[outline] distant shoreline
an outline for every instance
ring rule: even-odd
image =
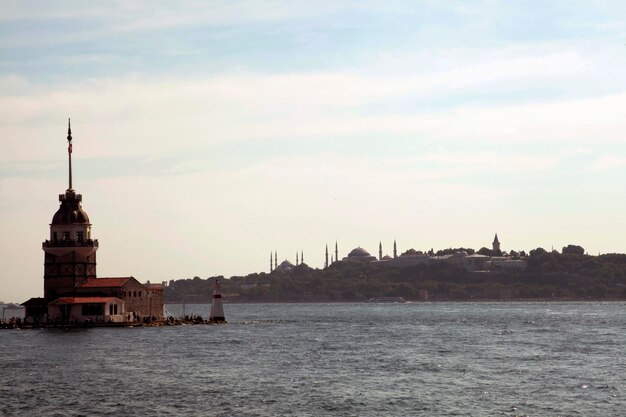
[[[226,299],[222,300],[227,304],[406,304],[429,303],[515,303],[542,302],[619,302],[626,302],[626,298],[599,298],[595,299],[567,298],[539,298],[519,299],[476,299],[468,300],[448,299],[444,300],[440,299],[436,300],[407,300],[404,302],[387,302],[365,301],[230,301]],[[210,302],[197,302],[168,302],[164,303],[165,306],[170,305],[197,305],[210,304]]]

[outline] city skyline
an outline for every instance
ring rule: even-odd
[[[66,119],[72,118],[74,185],[93,224],[93,235],[100,241],[98,276],[132,275],[141,282],[221,275],[243,275],[268,269],[268,251],[278,250],[279,262],[301,250],[312,268],[324,266],[324,246],[339,241],[341,255],[360,245],[373,254],[396,239],[399,251],[488,246],[496,231],[506,251],[581,245],[591,254],[626,251],[626,192],[622,184],[626,179],[626,7],[619,2],[567,2],[510,4],[489,1],[438,3],[428,2],[327,2],[312,7],[304,2],[234,2],[194,3],[115,2],[103,4],[69,1],[50,3],[3,2],[0,6],[0,132],[3,148],[0,158],[0,228],[3,232],[0,299],[20,302],[41,293],[43,242],[67,182]]]

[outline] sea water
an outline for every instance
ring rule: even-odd
[[[225,304],[226,325],[125,328],[98,328],[71,330],[0,330],[0,414],[11,416],[181,416],[526,416],[616,416],[626,414],[626,302],[515,303],[322,304]],[[208,316],[209,305],[185,305],[185,313]],[[169,314],[180,315],[184,306],[169,306]]]

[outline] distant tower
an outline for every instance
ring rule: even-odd
[[[270,251],[270,272],[273,272],[273,255]]]
[[[396,258],[397,258],[397,246],[396,241],[394,238],[393,251],[393,257]]]
[[[335,249],[335,260],[334,260],[335,262],[338,261],[338,247],[337,242],[336,240]]]
[[[495,255],[499,255],[501,254],[500,243],[496,232],[492,246],[494,254]]]
[[[60,207],[53,217],[50,227],[50,239],[43,242],[42,247],[45,253],[44,268],[44,298],[53,299],[64,294],[71,294],[75,287],[87,279],[96,277],[96,252],[98,248],[98,241],[93,239],[91,235],[91,224],[88,215],[81,207],[82,195],[75,193],[72,182],[72,167],[71,163],[72,149],[72,141],[71,126],[68,118],[68,170],[69,184],[65,194],[59,195]]]
[[[382,260],[382,242],[379,241],[379,260]]]
[[[325,256],[325,268],[328,268],[329,264],[329,257],[328,246],[326,243]]]
[[[298,252],[296,250],[296,266],[300,265],[299,264]]]
[[[300,260],[301,264],[304,264],[304,258],[303,251],[302,249],[301,254]]]
[[[214,322],[225,322],[224,310],[223,310],[219,279],[215,279],[214,287],[210,311],[209,321]]]
[[[277,268],[278,268],[277,255],[277,251],[275,251],[274,256],[274,264],[276,267]]]

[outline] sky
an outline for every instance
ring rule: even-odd
[[[98,277],[135,276],[140,282],[268,272],[270,251],[295,263],[295,253],[303,251],[305,264],[323,267],[325,246],[338,242],[340,258],[358,245],[377,255],[379,241],[388,255],[396,239],[399,251],[490,246],[496,232],[505,251],[582,245],[591,255],[626,251],[626,3],[619,1],[291,1],[5,1],[0,2],[0,229],[0,301],[22,301],[43,294],[43,241],[49,236],[49,224],[67,185],[67,118],[73,120],[73,186],[81,195],[98,241]]]

